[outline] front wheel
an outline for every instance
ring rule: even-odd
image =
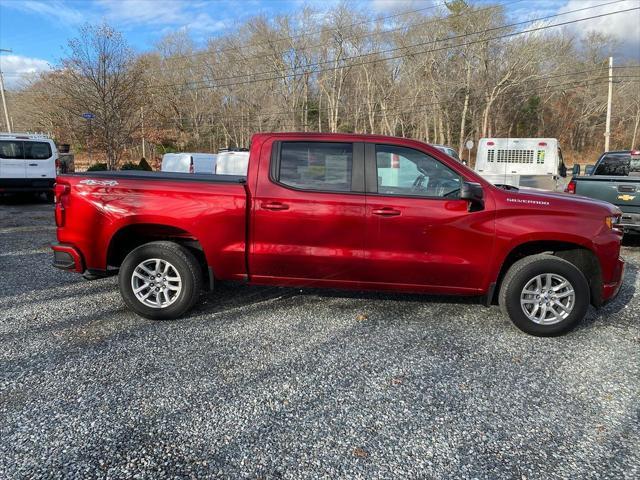
[[[541,254],[524,258],[514,263],[505,276],[500,291],[499,302],[501,307],[519,329],[527,333],[538,336],[555,336],[567,332],[585,317],[590,303],[590,291],[588,283],[584,275],[576,266],[565,260],[548,254]]]
[[[202,283],[202,271],[196,259],[190,251],[174,242],[158,241],[142,245],[129,253],[120,267],[118,283],[122,298],[129,308],[144,317],[152,319],[171,319],[178,318],[192,308],[198,298]]]

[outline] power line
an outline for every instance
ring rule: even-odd
[[[325,28],[311,32],[297,34],[285,36],[281,36],[269,41],[276,43],[317,35],[327,32],[339,31],[344,28],[350,28],[365,24],[377,22],[407,15],[435,9],[435,8],[447,5],[447,0],[443,1],[430,6],[404,12],[376,18],[341,26],[329,28]],[[247,48],[264,46],[264,43],[249,43],[232,47],[224,47],[205,52],[198,52],[191,54],[183,54],[170,57],[171,58],[183,58],[194,57],[204,55],[209,55],[215,53],[222,53],[226,51],[235,51]],[[517,0],[516,3],[521,1],[525,0]]]
[[[263,117],[265,122],[274,119],[271,117],[278,116],[298,115],[304,112],[301,108],[294,110],[290,110],[275,112],[254,113],[253,115]],[[372,111],[375,113],[385,111],[389,112],[397,109],[407,111],[406,107],[399,106],[391,109],[378,107]],[[241,120],[246,119],[249,114],[245,115],[224,115],[224,119],[230,120],[240,119]],[[608,77],[605,76],[588,79],[583,79],[564,83],[567,84],[572,84],[577,82],[594,81],[594,80],[607,79]],[[450,100],[449,100],[417,105],[418,106],[435,106],[452,102]],[[560,75],[541,77],[538,79],[531,79],[531,81],[558,78],[567,76],[569,74],[560,74]],[[596,69],[579,72],[575,72],[574,74],[578,74],[601,71]],[[543,88],[545,92],[547,88],[565,84],[559,84],[555,85],[549,85]],[[314,111],[327,113],[328,109],[316,110]],[[640,78],[640,75],[635,75],[627,77],[631,78]],[[181,121],[183,120],[174,118],[173,121]],[[528,91],[535,93],[536,89]],[[417,100],[417,97],[412,100]],[[368,115],[368,113],[362,115]]]
[[[444,18],[433,18],[423,22],[412,24],[409,27],[414,28],[435,23],[442,22],[471,15],[477,15],[482,12],[512,5],[522,2],[526,0],[513,0],[511,1],[475,10],[469,11],[454,15],[450,15]],[[173,55],[161,59],[161,61],[172,61],[184,58],[188,58],[202,56],[206,56],[227,51],[235,51],[255,46],[264,46],[264,44],[248,44],[209,51],[177,55]],[[376,32],[369,32],[364,34],[343,37],[343,40],[350,40],[372,36],[384,35],[404,29],[407,26],[403,26]],[[415,10],[403,13],[380,18],[381,20],[432,9],[438,6],[447,5],[444,1],[442,4]],[[300,47],[296,48],[296,52],[332,45],[329,43],[318,44]],[[278,42],[296,38],[300,36],[309,36],[314,33],[309,33],[296,36],[284,37],[271,41]],[[378,20],[377,19],[366,21],[341,27],[334,28],[326,30],[335,30],[365,23],[369,23]],[[258,54],[242,58],[244,61],[254,59],[264,58],[265,55]],[[180,68],[171,67],[171,71],[184,71],[194,68],[190,66],[178,67]],[[147,72],[165,72],[167,68],[153,68],[145,70]],[[258,72],[232,77],[225,77],[229,79],[261,74],[265,72]],[[23,78],[32,73],[20,74],[14,74],[4,75],[19,78]],[[281,55],[287,53],[287,49],[274,52],[270,52],[269,55]],[[177,86],[181,84],[175,84],[171,86]],[[366,55],[372,55],[372,53]]]
[[[372,60],[315,70],[311,70],[298,73],[282,74],[277,76],[216,85],[205,85],[194,89],[205,89],[250,84],[299,76],[330,71],[399,59],[412,55],[436,52],[442,50],[502,39],[585,21],[640,9],[640,6],[628,9],[591,16],[550,25],[541,26],[521,31],[480,39],[458,44],[388,57],[378,58]],[[495,30],[543,20],[580,11],[586,10],[613,3],[618,3],[625,0],[617,0],[611,3],[587,7],[560,14],[552,15],[531,20],[474,32],[462,35],[414,45],[386,50],[350,57],[344,57],[341,61],[347,61],[356,58],[360,58],[399,50],[403,50],[413,47],[433,43],[485,33]],[[222,77],[176,84],[167,84],[150,86],[150,88],[158,89],[215,82],[222,80],[246,77],[271,73],[279,73],[275,71],[266,71],[235,76]],[[328,63],[332,63],[335,61],[327,61],[309,64],[293,68],[293,69],[313,67]]]
[[[542,88],[531,90],[514,95],[513,94],[508,98],[517,100],[529,98],[535,94],[552,94],[561,92],[566,93],[579,90],[580,88],[607,84],[607,77],[598,77],[594,79],[577,80],[566,82],[555,85],[548,85]],[[267,120],[260,122],[256,120],[250,120],[243,118],[234,125],[253,129],[258,128],[265,128],[259,131],[271,131],[279,129],[298,129],[302,127],[312,127],[314,130],[318,123],[308,124],[301,124],[279,123],[275,125]],[[379,109],[373,113],[378,115],[383,113],[394,115],[410,113],[414,113],[420,111],[426,112],[428,107],[441,105],[452,101],[448,100],[415,105],[411,108],[399,107],[384,110]],[[155,122],[152,125],[157,128],[163,128],[182,131],[199,129],[218,128],[224,124],[222,122],[197,125],[183,125],[177,126]],[[366,112],[356,117],[350,115],[350,120],[354,119],[360,119],[370,114]],[[628,80],[625,82],[636,83],[640,82],[640,80]],[[636,76],[629,76],[635,78],[640,78],[640,75]],[[225,116],[224,119],[234,118],[233,117]]]
[[[425,21],[408,25],[413,28],[430,24],[446,21],[470,15],[476,15],[485,11],[508,6],[525,1],[526,0],[513,0],[508,2],[493,5],[475,10],[464,11],[463,13],[452,15],[442,18],[432,18]],[[172,61],[176,59],[187,58],[202,56],[207,56],[228,51],[236,51],[251,47],[263,47],[265,43],[255,44],[251,43],[234,47],[228,47],[221,49],[215,49],[211,51],[198,52],[190,54],[173,55],[162,59],[164,61]],[[352,35],[348,35],[342,38],[342,40],[351,40],[373,36],[384,35],[398,31],[406,28],[406,25],[385,30],[369,32],[362,34]],[[328,46],[332,44],[331,42],[319,44],[297,47],[295,52]],[[280,55],[288,53],[289,49],[270,52],[270,55]],[[259,58],[264,58],[264,55],[257,54],[252,56],[244,57],[243,60],[249,60]],[[282,39],[273,41],[276,42],[297,37],[283,37]],[[338,30],[341,28],[349,28],[349,26],[332,28],[331,30]],[[187,69],[190,67],[184,67],[181,69]]]
[[[573,75],[579,75],[598,72],[603,72],[607,70],[606,68],[602,68],[598,69],[592,69],[573,72],[567,72],[560,74],[555,74],[542,76],[530,79],[530,81],[538,81],[557,78],[565,77]],[[267,117],[293,115],[301,113],[301,109],[296,109],[292,110],[285,110],[261,113],[260,115]],[[245,118],[245,115],[225,115],[226,119],[235,118]],[[173,118],[174,121],[178,121],[181,119]],[[640,66],[636,66],[635,68],[640,68]]]
[[[555,93],[579,89],[577,88],[606,84],[608,77],[605,76],[588,79],[574,80],[553,85],[549,85],[510,96],[511,99],[528,98],[536,94],[542,94]],[[444,100],[420,104],[414,104],[409,108],[401,106],[389,108],[378,108],[356,115],[350,114],[349,120],[367,118],[371,113],[378,115],[384,113],[393,115],[411,113],[419,111],[423,111],[427,108],[451,103],[453,100]],[[273,118],[268,118],[270,114],[266,113],[264,114],[253,114],[254,117],[267,117],[262,120],[251,120],[244,116],[233,116],[223,115],[224,120],[234,119],[239,121],[231,123],[242,123],[245,127],[273,124]],[[153,126],[160,127],[186,129],[196,129],[221,126],[223,122],[213,123],[206,123],[198,125],[182,125],[178,126],[169,124],[169,122],[163,123],[156,122]],[[303,123],[296,125],[285,125],[289,127],[296,128],[305,126]],[[301,110],[286,112],[290,114],[299,114],[303,112]],[[640,78],[640,75],[629,77],[636,78]]]

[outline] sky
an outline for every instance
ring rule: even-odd
[[[182,29],[188,32],[198,45],[204,45],[208,38],[231,33],[238,24],[257,14],[270,17],[299,10],[302,6],[307,5],[321,12],[334,7],[340,0],[92,0],[0,0],[0,49],[11,49],[12,53],[0,52],[0,65],[7,88],[15,88],[25,74],[54,68],[64,56],[68,40],[76,36],[80,26],[87,23],[94,24],[106,22],[122,32],[132,47],[140,52],[151,50],[159,39],[168,33]],[[612,54],[640,61],[640,9],[576,24],[569,27],[578,38],[593,30],[614,36],[620,47]],[[513,22],[609,3],[615,0],[470,0],[476,4],[499,3],[507,4],[506,9]],[[372,12],[379,17],[443,4],[443,0],[341,0],[356,9]],[[563,21],[640,6],[640,0],[620,0],[616,3],[561,17],[554,21]]]

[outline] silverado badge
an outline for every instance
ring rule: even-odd
[[[624,195],[619,195],[617,198],[620,200],[626,201],[630,201],[634,199],[635,199],[636,196],[634,195],[622,194]]]

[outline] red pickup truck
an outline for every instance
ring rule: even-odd
[[[561,194],[494,187],[468,168],[428,144],[409,139],[368,135],[297,133],[264,133],[253,136],[247,177],[163,172],[96,172],[58,176],[55,189],[58,244],[54,244],[54,266],[96,277],[119,272],[119,287],[125,303],[138,314],[151,319],[179,318],[195,304],[202,289],[213,289],[217,280],[232,280],[264,285],[386,290],[406,292],[484,296],[487,306],[497,299],[514,324],[525,332],[542,336],[557,335],[571,328],[584,317],[590,304],[598,306],[618,294],[625,264],[619,256],[622,233],[616,226],[622,212],[609,203]]]

